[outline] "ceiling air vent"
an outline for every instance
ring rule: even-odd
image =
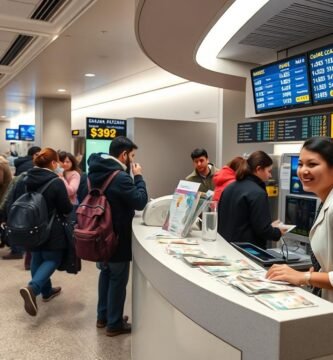
[[[53,16],[60,8],[64,3],[68,1],[69,0],[43,0],[39,5],[30,18],[36,20],[49,21]]]
[[[0,65],[5,65],[7,66],[11,64],[14,60],[23,50],[32,40],[33,38],[32,36],[22,35],[18,35],[17,37],[11,46],[0,60]]]

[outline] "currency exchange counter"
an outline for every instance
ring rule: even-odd
[[[276,311],[265,306],[252,297],[246,295],[230,286],[221,283],[198,269],[190,267],[182,261],[167,254],[163,245],[146,237],[153,234],[160,228],[143,226],[139,217],[133,221],[133,285],[132,360],[190,360],[203,359],[208,360],[223,359],[262,360],[333,359],[333,304],[316,297],[301,288],[295,290],[319,306],[308,308]],[[245,257],[219,236],[216,242],[199,244],[207,254],[225,255],[232,259],[240,259]],[[200,238],[200,232],[195,232],[192,236]]]

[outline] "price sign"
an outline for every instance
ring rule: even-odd
[[[99,118],[87,118],[87,139],[102,140],[111,140],[119,136],[126,136],[126,120],[107,119]]]

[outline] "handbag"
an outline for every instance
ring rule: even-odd
[[[65,237],[67,242],[67,246],[64,251],[62,261],[58,268],[59,271],[65,271],[70,274],[77,274],[81,269],[81,259],[77,257],[75,248],[74,241],[73,233],[74,227],[72,223],[66,220],[64,220],[62,224],[63,226]]]

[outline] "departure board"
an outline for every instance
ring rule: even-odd
[[[294,141],[299,139],[300,135],[299,119],[295,118],[291,119],[285,119],[277,120],[277,134],[276,141]]]
[[[238,124],[237,139],[237,143],[266,142],[276,142],[303,141],[314,136],[326,136],[333,137],[333,114],[319,114],[315,115],[303,116],[283,119],[267,120],[257,122],[241,123]]]
[[[240,143],[248,143],[257,142],[257,122],[251,122],[247,123],[241,123],[237,124],[237,142]]]
[[[311,101],[308,70],[307,65],[307,58],[305,54],[301,55],[256,68],[251,70],[251,75],[255,106],[256,113],[260,113],[270,111],[283,110],[301,106],[311,105]]]
[[[305,116],[300,119],[301,123],[301,133],[300,140],[305,140],[310,137],[317,136],[331,136],[330,129],[330,118],[328,114],[321,114],[319,115]]]
[[[333,45],[327,47],[319,49],[314,50],[308,53],[311,77],[311,85],[313,97],[313,104],[315,105],[327,102],[333,102]]]

